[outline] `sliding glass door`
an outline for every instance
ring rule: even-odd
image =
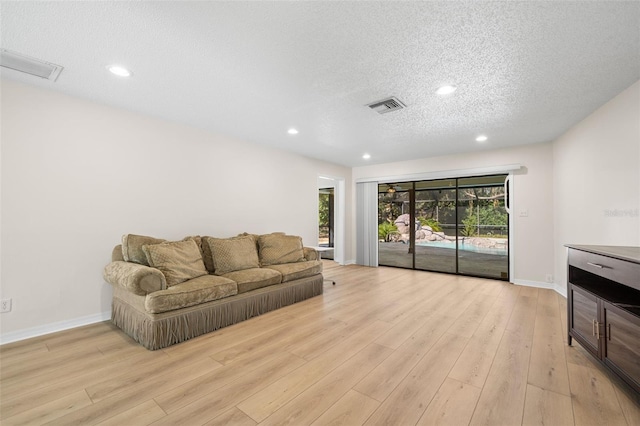
[[[415,211],[416,215],[415,256],[415,269],[443,272],[456,273],[456,180],[452,179],[442,180],[415,182],[416,203]]]
[[[378,257],[380,265],[493,278],[508,280],[508,216],[505,206],[505,175],[382,184],[378,186]]]
[[[466,275],[481,276],[502,279],[508,279],[508,215],[505,207],[504,176],[490,176],[486,177],[462,178],[458,180],[458,272]]]
[[[379,185],[378,196],[378,215],[379,265],[413,268],[413,262],[412,245],[410,235],[411,201],[413,189],[413,183],[406,183]]]

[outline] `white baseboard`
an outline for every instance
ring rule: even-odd
[[[109,311],[87,316],[44,325],[22,330],[7,333],[0,335],[0,345],[6,344],[31,338],[44,335],[69,329],[91,324],[108,320],[111,318],[111,312]]]
[[[566,287],[560,285],[556,283],[550,283],[534,281],[524,280],[512,280],[513,284],[524,286],[540,288],[551,289],[555,291],[559,294],[566,298]]]
[[[565,285],[560,285],[556,283],[554,283],[554,290],[561,295],[566,298],[567,296],[567,286]]]

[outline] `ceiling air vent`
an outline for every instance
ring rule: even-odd
[[[4,49],[0,49],[0,66],[35,76],[53,81],[55,82],[63,68],[62,66],[46,62],[20,54],[20,53],[9,51]]]
[[[369,104],[367,106],[380,114],[382,114],[401,109],[405,108],[405,105],[401,101],[394,97],[391,97],[386,99]]]

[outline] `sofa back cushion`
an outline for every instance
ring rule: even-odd
[[[257,250],[258,248],[258,243],[259,235],[257,234],[253,234],[245,232],[242,233],[237,235],[237,237],[245,236],[249,236],[250,237],[254,240],[256,247]]]
[[[206,237],[205,239],[210,248],[212,255],[214,269],[216,275],[223,275],[232,272],[252,268],[258,268],[260,265],[256,246],[253,238],[249,236],[241,236],[232,238],[224,239]]]
[[[150,266],[147,260],[147,258],[142,248],[143,245],[148,245],[161,243],[167,240],[151,237],[132,234],[127,234],[122,236],[122,254],[125,261],[141,264],[146,266]]]
[[[215,268],[213,262],[213,258],[210,246],[206,239],[213,237],[202,236],[200,246],[201,244],[201,251],[204,263],[207,270],[209,274],[215,274]]]
[[[264,266],[300,262],[305,260],[303,249],[302,238],[298,236],[292,236],[279,233],[262,235],[258,238],[259,247],[259,257],[260,263]]]
[[[124,259],[122,251],[122,244],[118,244],[120,245],[115,246],[112,251],[111,261],[113,262],[120,261],[124,261]]]
[[[195,236],[189,236],[184,238],[183,240],[193,239],[199,247],[204,264],[206,269],[209,274],[214,274],[214,269],[213,262],[209,245],[207,244],[205,240],[208,237],[202,236],[197,235]]]
[[[149,266],[159,269],[165,276],[167,283],[167,288],[200,276],[207,275],[207,271],[204,265],[199,247],[193,238],[182,241],[143,245],[142,249],[146,255]]]

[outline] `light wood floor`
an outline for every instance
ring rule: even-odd
[[[145,350],[107,322],[7,345],[1,346],[1,425],[27,424],[104,425],[284,425],[370,425],[377,424],[400,425],[589,425],[593,424],[640,425],[640,405],[578,346],[566,347],[566,301],[553,291],[516,286],[504,282],[390,268],[340,267],[325,260],[325,277],[338,281],[336,287],[325,281],[325,294],[166,349],[153,352]]]

